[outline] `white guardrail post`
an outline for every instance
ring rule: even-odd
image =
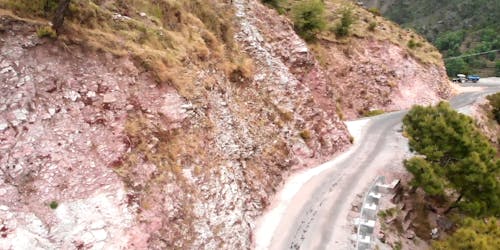
[[[354,223],[357,224],[356,245],[356,250],[365,250],[371,248],[373,232],[377,218],[378,206],[381,195],[380,190],[378,190],[378,185],[385,182],[385,176],[378,176],[372,184],[367,192],[366,192],[360,212],[360,216],[358,220]]]

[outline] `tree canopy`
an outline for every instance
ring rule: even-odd
[[[496,158],[496,150],[488,141],[486,137],[478,131],[472,119],[453,110],[448,103],[442,102],[434,107],[428,107],[416,106],[410,110],[403,120],[405,131],[409,139],[410,149],[421,154],[405,162],[405,166],[414,177],[411,183],[414,187],[421,187],[428,195],[438,195],[446,197],[446,190],[452,190],[456,192],[458,197],[452,206],[460,207],[463,211],[475,216],[500,215],[500,162]]]
[[[433,248],[439,250],[458,249],[490,250],[496,250],[500,245],[500,226],[499,226],[496,218],[490,218],[486,221],[467,218],[461,227],[452,235],[445,240],[433,243]]]

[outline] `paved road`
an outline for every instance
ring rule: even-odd
[[[355,198],[356,194],[362,193],[369,183],[357,183],[361,180],[373,180],[378,171],[401,164],[404,154],[407,149],[400,133],[402,119],[406,111],[400,111],[379,116],[374,118],[366,125],[363,134],[353,147],[342,160],[332,161],[328,169],[313,177],[305,183],[291,201],[284,214],[272,238],[268,249],[349,249],[348,239],[350,235],[348,226],[345,222],[351,203]],[[483,80],[473,86],[483,86],[484,90],[477,92],[467,92],[453,98],[450,102],[456,110],[472,103],[479,97],[491,93],[500,92],[500,78]]]

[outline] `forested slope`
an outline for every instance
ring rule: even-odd
[[[411,1],[407,0],[364,0],[365,5],[369,8],[379,9],[383,15],[405,27],[414,29],[435,44],[438,49],[442,52],[445,58],[478,53],[500,49],[500,0],[446,0],[442,1],[422,0]],[[447,60],[448,74],[453,75],[459,72],[470,73],[479,73],[485,76],[500,75],[500,54],[496,52],[480,56]]]

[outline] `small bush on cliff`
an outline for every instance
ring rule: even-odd
[[[41,26],[43,27],[38,28],[36,32],[38,37],[41,38],[47,37],[49,38],[53,38],[57,37],[56,31],[51,28],[52,27],[46,26]]]
[[[270,6],[275,9],[276,9],[280,14],[282,9],[281,6],[281,1],[283,0],[261,0],[262,2],[263,3]]]
[[[292,16],[294,23],[295,29],[299,35],[303,38],[308,41],[314,40],[317,34],[323,30],[326,26],[324,14],[324,10],[325,8],[323,2],[319,0],[308,0],[306,1],[300,2],[293,6],[292,11]]]
[[[377,116],[385,113],[385,111],[377,109],[373,110],[368,110],[363,112],[363,116],[366,117],[368,117]]]
[[[52,201],[49,205],[50,208],[52,209],[56,209],[58,206],[58,202],[56,201]]]
[[[407,45],[410,49],[414,49],[418,47],[422,47],[422,44],[421,43],[416,41],[412,39],[408,41]]]
[[[305,129],[301,131],[299,135],[300,135],[300,137],[307,141],[308,140],[312,137],[311,132],[309,130]]]
[[[351,26],[355,21],[352,10],[351,8],[344,8],[342,11],[342,15],[340,23],[336,26],[334,31],[336,35],[341,37],[349,35]]]
[[[368,11],[377,16],[381,16],[381,13],[379,9],[375,7],[371,7],[373,8],[369,8]]]
[[[376,23],[378,22],[370,22],[369,27],[368,25],[368,30],[371,31],[375,31],[376,28],[378,24]]]

